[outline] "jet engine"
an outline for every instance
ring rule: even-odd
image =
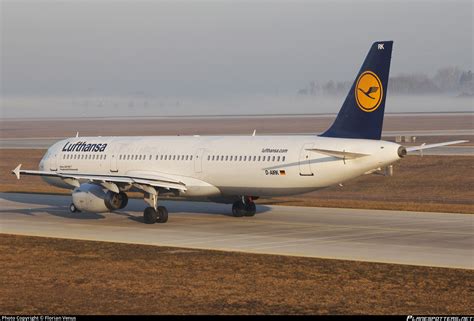
[[[116,193],[106,189],[99,185],[87,183],[85,183],[74,189],[72,193],[72,202],[76,209],[80,211],[98,213],[111,211],[124,208],[128,202],[128,197],[124,192]]]

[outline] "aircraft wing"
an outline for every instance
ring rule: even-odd
[[[468,140],[459,140],[457,141],[445,142],[441,143],[431,144],[423,144],[419,146],[407,147],[406,146],[406,151],[409,152],[421,150],[438,147],[456,144],[468,142]]]
[[[148,176],[146,172],[140,173],[132,172],[126,175],[103,175],[83,173],[69,173],[49,171],[29,170],[21,170],[21,163],[12,172],[19,180],[21,174],[26,175],[54,177],[60,178],[68,184],[78,187],[80,186],[80,180],[87,181],[102,185],[105,188],[117,193],[119,192],[118,184],[128,184],[152,194],[156,194],[155,187],[168,189],[172,189],[186,191],[186,185],[177,179],[172,178],[170,175],[164,176],[154,174]]]

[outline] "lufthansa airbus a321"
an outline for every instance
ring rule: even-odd
[[[142,192],[147,206],[144,211],[144,220],[147,224],[168,222],[168,210],[158,202],[160,196],[170,194],[192,199],[197,198],[232,204],[232,212],[236,217],[256,215],[255,200],[262,196],[269,197],[305,193],[344,182],[380,168],[386,167],[404,157],[407,152],[463,142],[457,141],[412,147],[405,147],[395,143],[381,140],[382,129],[393,41],[382,41],[373,44],[332,126],[321,135],[218,136],[74,137],[59,141],[50,147],[39,164],[39,170],[22,170],[20,165],[12,171],[20,180],[20,175],[40,175],[48,184],[72,190],[72,201],[69,211],[106,212],[125,208],[128,201],[127,192]]]

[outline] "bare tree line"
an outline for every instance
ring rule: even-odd
[[[445,67],[438,70],[433,77],[421,73],[415,74],[402,74],[395,76],[389,78],[389,92],[392,94],[404,94],[408,95],[419,94],[441,94],[448,93],[463,96],[474,96],[474,82],[471,70],[466,71],[462,70],[457,67]],[[315,81],[311,81],[307,86],[298,90],[298,95],[308,95],[312,96],[327,95],[342,95],[346,94],[352,85],[353,81],[335,81],[331,80],[324,83],[319,83]]]

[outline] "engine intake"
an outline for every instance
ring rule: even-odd
[[[126,194],[124,192],[116,193],[109,190],[106,194],[105,200],[105,204],[110,211],[111,209],[111,211],[124,208],[128,203],[128,198]]]

